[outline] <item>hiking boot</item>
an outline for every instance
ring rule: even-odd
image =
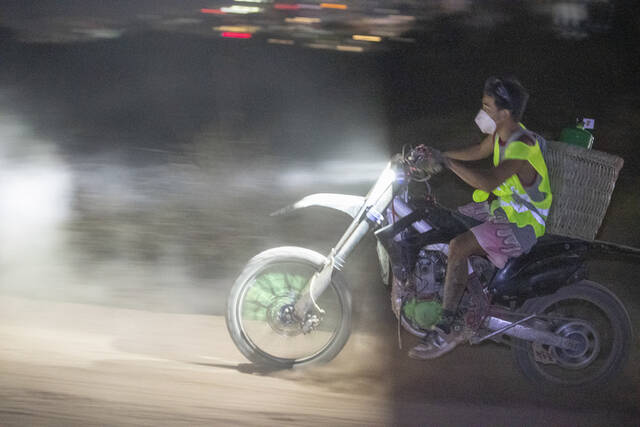
[[[442,329],[435,327],[428,335],[423,338],[422,342],[414,347],[408,352],[408,356],[413,359],[422,360],[435,359],[451,351],[460,343],[466,340],[466,336],[461,328],[452,327],[449,333],[445,333]]]

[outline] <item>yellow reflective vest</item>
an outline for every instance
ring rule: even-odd
[[[527,131],[524,125],[520,124],[525,133],[535,141],[535,145],[528,145],[521,141],[515,140],[508,143],[505,150],[503,160],[512,159],[527,160],[541,177],[537,190],[545,197],[540,201],[535,201],[527,193],[517,175],[513,175],[505,180],[502,184],[491,191],[497,198],[491,203],[490,208],[492,213],[499,208],[503,209],[509,221],[521,228],[531,224],[538,239],[545,233],[545,226],[552,200],[548,171],[543,156],[539,141],[535,134]],[[499,165],[500,158],[499,135],[495,134],[493,162],[495,167]],[[473,194],[473,201],[480,202],[487,200],[489,193],[482,190],[476,190]]]

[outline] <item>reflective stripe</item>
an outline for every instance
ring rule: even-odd
[[[526,192],[523,194],[518,193],[512,186],[511,188],[513,192],[513,196],[518,198],[522,200],[522,201],[529,209],[537,211],[541,216],[542,214],[545,218],[548,216],[550,209],[545,209],[541,207],[535,206],[535,202],[531,198]]]
[[[499,195],[499,200],[504,201],[510,199],[509,203],[515,207],[520,206],[516,211],[521,212],[528,210],[534,211],[539,215],[545,218],[548,216],[550,209],[546,209],[535,205],[535,202],[530,198],[528,194],[524,193],[520,193],[513,187],[511,187],[510,191],[498,191],[494,190],[494,194]]]
[[[500,207],[511,207],[515,211],[520,214],[529,212],[540,225],[545,226],[546,222],[544,218],[539,214],[535,211],[530,209],[523,205],[511,202],[508,202],[503,199],[498,199]]]
[[[531,211],[528,210],[524,212],[520,213],[516,212],[514,208],[508,205],[504,206],[500,206],[496,205],[496,209],[499,208],[503,209],[509,221],[518,227],[521,228],[529,226],[533,228],[536,239],[544,235],[546,227],[545,225],[538,222],[540,218],[536,219],[536,215]]]

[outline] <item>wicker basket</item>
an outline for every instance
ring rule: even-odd
[[[605,216],[619,172],[623,165],[623,158],[596,150],[589,150],[561,142],[547,141],[547,148],[544,154],[548,169],[553,197],[552,205],[547,222],[547,233],[590,240],[594,239]]]

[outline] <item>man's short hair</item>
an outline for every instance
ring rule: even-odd
[[[496,106],[500,109],[505,109],[509,110],[513,118],[516,122],[520,122],[526,107],[529,96],[528,92],[516,78],[510,77],[505,78],[495,77],[490,77],[485,81],[484,90],[485,94],[494,98]]]

